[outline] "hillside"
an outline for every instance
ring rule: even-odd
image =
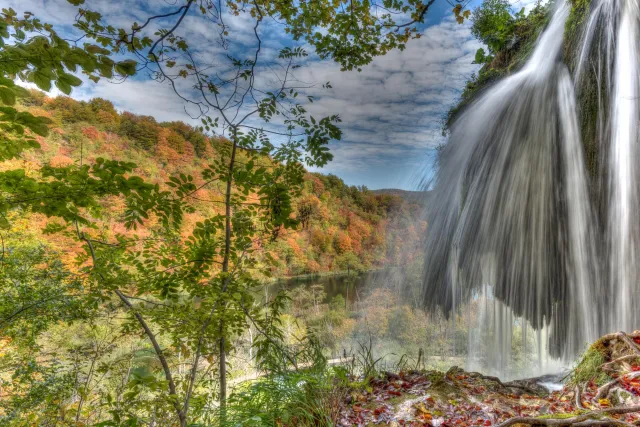
[[[222,194],[217,183],[207,183],[200,173],[204,166],[218,159],[228,142],[223,138],[207,136],[198,129],[181,122],[158,123],[154,118],[116,111],[112,103],[103,99],[82,102],[65,97],[49,98],[34,90],[29,97],[22,100],[19,108],[52,119],[50,136],[37,138],[41,149],[31,151],[22,158],[2,165],[7,169],[20,165],[32,171],[45,165],[63,166],[75,163],[91,164],[98,158],[131,161],[137,165],[136,174],[162,187],[171,177],[182,173],[193,176],[198,190],[190,196],[195,212],[184,214],[183,235],[199,221],[222,210]],[[281,230],[268,241],[260,242],[260,249],[271,254],[278,262],[271,275],[278,277],[320,273],[347,269],[368,270],[399,262],[401,241],[416,241],[424,224],[417,221],[422,209],[417,201],[404,198],[401,194],[374,192],[362,187],[348,186],[337,176],[306,172],[303,192],[294,199],[294,212],[298,225],[295,229]],[[118,200],[112,200],[104,219],[102,232],[106,238],[133,233],[125,228],[121,217],[112,212],[123,212]],[[24,227],[38,239],[46,239],[73,259],[76,250],[63,238],[40,235],[38,229],[45,226],[45,218],[37,214],[21,220],[36,227]],[[135,232],[139,235],[151,234],[155,224],[153,217]]]
[[[427,191],[417,191],[407,190],[392,188],[387,188],[383,189],[371,190],[371,192],[377,195],[383,195],[396,196],[400,197],[405,200],[409,201],[424,202],[428,200],[430,193]]]

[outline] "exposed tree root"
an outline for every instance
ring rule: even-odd
[[[637,354],[639,357],[640,355],[640,346],[633,341],[626,333],[620,331],[621,337],[625,343],[627,343],[631,350]]]
[[[575,399],[576,407],[581,410],[585,409],[582,403],[582,396],[581,389],[579,385],[576,385],[574,390],[575,395]]]
[[[594,371],[595,376],[597,372],[606,373],[607,378],[616,377],[601,385],[596,391],[592,382],[596,378],[590,376],[590,380],[583,378],[578,382],[574,383],[574,404],[579,413],[570,417],[558,415],[547,418],[527,417],[520,416],[511,418],[498,425],[498,427],[507,427],[518,424],[537,426],[599,426],[604,425],[633,426],[639,424],[632,424],[612,417],[618,415],[640,413],[640,406],[620,406],[607,408],[588,410],[584,407],[595,407],[608,405],[612,402],[618,402],[628,386],[635,379],[640,377],[638,366],[633,364],[633,360],[640,360],[640,347],[638,343],[640,331],[636,331],[631,334],[620,332],[609,334],[604,336],[596,342],[590,351],[599,351],[607,361],[596,367]],[[595,390],[595,392],[589,393],[588,389]],[[587,362],[587,369],[594,369],[589,367]],[[588,394],[584,401],[584,394]]]
[[[636,354],[632,354],[630,355],[626,355],[615,359],[602,365],[603,370],[609,370],[611,366],[613,366],[625,361],[629,360],[640,359],[640,355]]]
[[[608,395],[611,388],[617,385],[624,380],[630,380],[635,378],[640,377],[640,372],[628,373],[630,374],[623,375],[605,384],[599,388],[595,396],[596,400],[604,398]]]
[[[507,389],[518,389],[530,394],[534,395],[538,394],[538,390],[532,388],[522,384],[507,383],[503,383],[498,377],[481,374],[482,373],[473,372],[468,374],[473,376],[497,383],[501,387]]]
[[[632,424],[622,421],[609,418],[605,418],[600,420],[589,420],[574,424],[574,426],[604,426],[619,425],[629,427],[636,427]]]
[[[640,337],[640,331],[635,331],[634,333],[630,334],[620,331],[622,332],[618,332],[606,335],[600,338],[599,342],[605,342],[614,340],[619,339],[626,343],[630,350],[640,357],[640,346],[633,341],[632,337],[635,338]]]
[[[606,409],[592,411],[569,418],[547,418],[525,417],[513,417],[498,425],[497,427],[507,427],[518,424],[522,424],[534,426],[579,426],[602,425],[617,425],[632,426],[632,424],[611,418],[605,417],[608,415],[617,415],[633,413],[640,413],[640,405],[638,406],[610,408]]]

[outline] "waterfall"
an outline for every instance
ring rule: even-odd
[[[615,304],[610,312],[610,321],[612,326],[628,330],[638,327],[638,289],[637,284],[640,277],[638,273],[638,241],[640,223],[638,216],[640,210],[637,167],[639,158],[638,146],[638,4],[634,2],[625,2],[621,14],[621,21],[616,42],[618,43],[615,64],[611,111],[612,131],[610,150],[610,204],[609,233],[611,244],[611,257],[610,270],[613,295]]]
[[[470,327],[468,366],[507,377],[523,375],[523,366],[533,367],[524,351],[517,367],[511,355],[514,334],[519,332],[523,348],[538,352],[536,372],[540,372],[550,355],[555,360],[572,360],[587,344],[608,331],[640,329],[640,175],[640,149],[638,139],[640,85],[638,64],[640,11],[635,0],[594,0],[589,18],[585,23],[571,72],[563,58],[564,33],[570,7],[564,2],[557,4],[550,23],[537,42],[534,52],[522,69],[499,82],[479,96],[451,125],[449,139],[441,152],[427,215],[428,224],[424,277],[424,306],[432,310],[440,309],[449,315],[464,306],[478,307],[477,324]],[[599,150],[597,158],[587,157],[584,138]],[[588,98],[596,101],[587,109],[582,101]]]

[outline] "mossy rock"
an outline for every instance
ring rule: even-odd
[[[592,344],[584,354],[572,372],[568,382],[568,386],[582,386],[588,383],[593,380],[599,386],[607,382],[611,379],[607,373],[602,370],[602,366],[607,360],[607,349],[601,339]]]
[[[458,373],[463,373],[463,370],[455,366],[445,373],[438,371],[431,371],[427,372],[426,376],[431,383],[429,390],[429,394],[433,396],[434,398],[445,402],[452,399],[464,401],[468,400],[466,394],[462,392],[461,388],[452,383],[452,377]]]
[[[450,109],[445,120],[443,133],[445,133],[466,108],[485,90],[501,79],[521,69],[528,59],[535,48],[536,42],[540,34],[547,25],[550,17],[548,6],[537,6],[526,18],[518,21],[514,28],[511,42],[503,49],[495,54],[490,62],[486,64],[479,70],[478,74],[474,74],[466,84],[458,103]]]
[[[547,414],[537,417],[539,419],[567,419],[572,418],[578,416],[582,414],[587,411],[575,411],[577,412],[565,413],[557,413]]]
[[[591,9],[591,0],[570,0],[570,4],[571,8],[569,16],[565,24],[565,33],[564,54],[565,62],[569,65],[572,70],[575,64],[575,60],[579,50],[579,46],[584,26],[589,16]]]

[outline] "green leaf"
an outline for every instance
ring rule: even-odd
[[[484,49],[483,48],[479,48],[476,52],[474,60],[474,63],[479,64],[486,62],[486,58]]]
[[[58,81],[61,81],[65,83],[70,86],[77,87],[81,85],[83,81],[79,78],[71,74],[64,73],[59,77]]]
[[[51,81],[50,77],[41,72],[37,71],[30,75],[30,80],[38,86],[42,90],[48,92],[51,90]]]
[[[137,62],[133,60],[126,60],[124,61],[118,62],[115,66],[116,71],[120,74],[124,76],[131,76],[135,74],[136,70]]]
[[[86,44],[85,46],[85,50],[91,54],[95,54],[108,55],[110,52],[106,49],[96,45],[90,44]]]
[[[14,105],[16,100],[14,91],[11,89],[6,87],[0,86],[0,100],[1,100],[3,104],[10,105]]]
[[[15,85],[15,84],[11,79],[4,77],[0,76],[0,85],[6,86],[9,87],[14,87]]]
[[[66,0],[70,3],[75,6],[77,6],[81,5],[85,3],[85,0]]]
[[[72,88],[69,84],[62,80],[58,80],[57,82],[56,80],[56,87],[62,92],[67,95],[70,95]]]

